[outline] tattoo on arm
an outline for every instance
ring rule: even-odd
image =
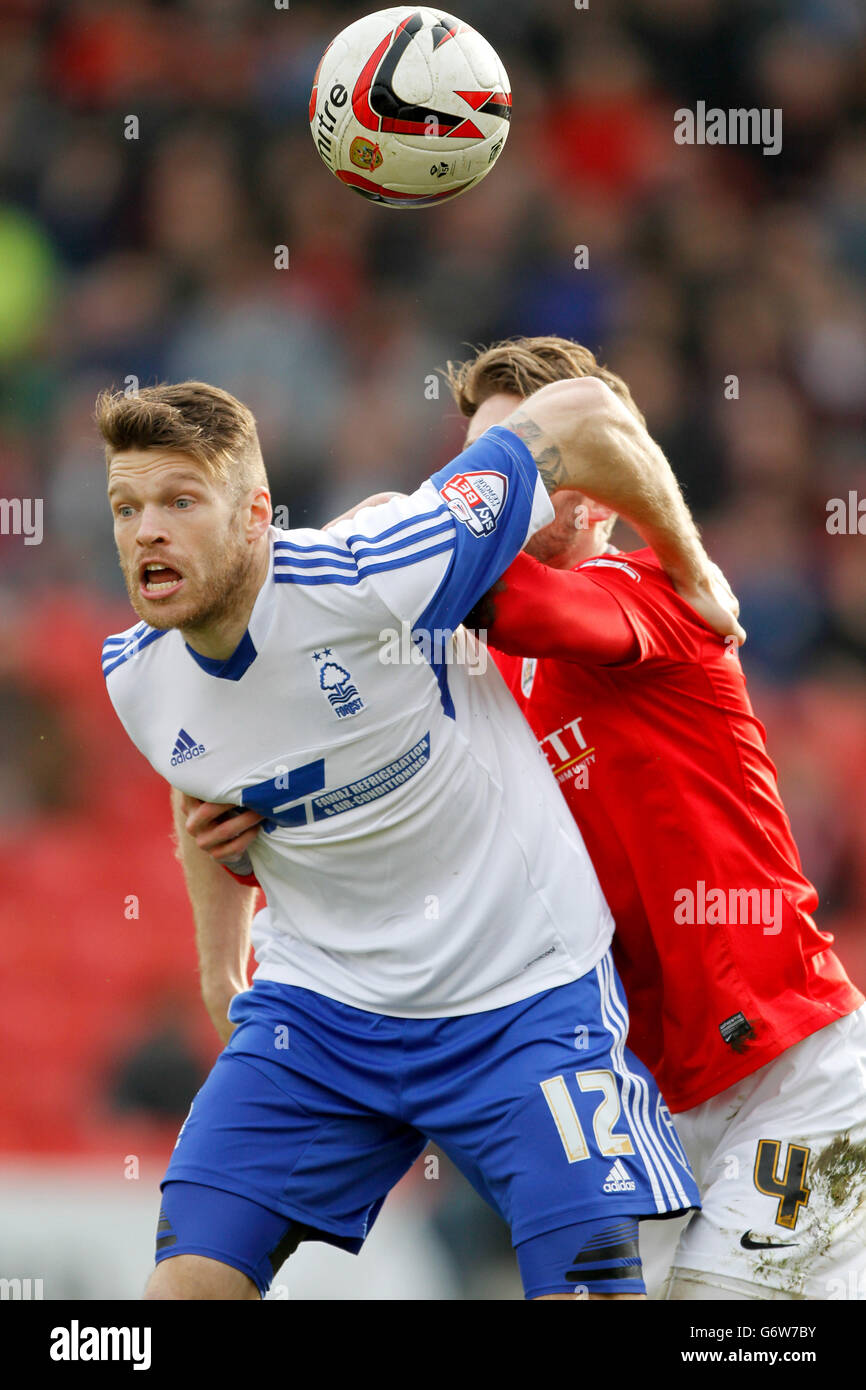
[[[551,493],[564,485],[566,481],[560,449],[541,428],[524,410],[519,409],[502,422],[503,426],[518,435],[524,442],[535,460],[539,473],[547,491]]]

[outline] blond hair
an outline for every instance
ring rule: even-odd
[[[482,403],[492,395],[503,392],[525,398],[551,382],[590,376],[601,379],[614,391],[642,424],[646,423],[623,379],[598,362],[590,350],[571,340],[553,336],[513,337],[479,350],[474,358],[461,363],[448,362],[443,374],[461,413],[470,419]]]
[[[268,485],[254,415],[244,404],[220,388],[196,381],[145,387],[130,395],[122,391],[103,391],[97,399],[94,418],[104,442],[107,468],[115,454],[128,450],[169,449],[183,453],[195,461],[210,478],[229,486],[237,497],[253,486]]]

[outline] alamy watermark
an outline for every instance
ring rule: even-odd
[[[831,535],[846,534],[853,535],[857,534],[866,535],[866,497],[860,498],[856,490],[849,490],[847,498],[830,498],[826,504],[827,516],[825,526],[827,533]]]
[[[52,1329],[49,1356],[53,1361],[119,1361],[132,1362],[134,1370],[148,1370],[151,1365],[151,1343],[152,1329],[148,1327],[112,1326],[81,1326],[77,1319],[73,1319],[69,1326],[58,1326]]]
[[[761,145],[764,155],[777,155],[782,149],[782,108],[735,108],[726,110],[712,107],[708,109],[705,101],[698,101],[695,110],[680,107],[674,114],[674,139],[677,144],[700,145]]]
[[[763,935],[777,935],[782,929],[782,893],[780,889],[708,888],[705,881],[699,879],[694,888],[679,888],[674,893],[674,923],[689,925],[763,925]]]
[[[0,1300],[17,1300],[21,1301],[40,1300],[44,1298],[44,1283],[43,1278],[15,1278],[1,1277],[0,1282]]]
[[[25,545],[40,545],[43,538],[43,499],[0,498],[0,535],[10,535],[23,536]]]
[[[455,630],[414,628],[404,619],[399,631],[395,628],[385,628],[379,632],[380,650],[377,658],[384,665],[465,665],[470,675],[483,674],[487,668],[486,630],[479,630],[477,640],[462,627]]]

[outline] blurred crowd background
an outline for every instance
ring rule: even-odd
[[[737,589],[750,639],[742,657],[805,864],[821,895],[820,917],[857,983],[866,985],[866,535],[827,532],[830,499],[866,496],[866,119],[864,15],[856,0],[589,0],[461,0],[456,9],[497,47],[512,80],[514,123],[498,168],[470,195],[429,211],[382,210],[342,188],[319,161],[306,122],[312,72],[332,35],[373,5],[292,2],[286,9],[253,0],[5,0],[0,3],[0,496],[44,499],[43,543],[0,536],[0,863],[4,984],[0,1013],[0,1152],[19,1174],[63,1156],[108,1175],[99,1190],[144,1189],[150,1207],[180,1120],[218,1048],[198,999],[191,919],[169,842],[167,791],[127,741],[107,702],[98,665],[102,637],[133,622],[116,566],[92,404],[101,387],[198,377],[230,389],[255,410],[275,500],[292,526],[316,524],[379,487],[410,487],[460,449],[463,427],[445,388],[431,390],[431,373],[477,344],[520,333],[576,337],[625,378],[677,473],[711,550]],[[439,1296],[518,1296],[506,1268],[508,1236],[443,1162],[437,1182],[413,1174],[407,1203],[443,1260]],[[703,100],[708,107],[766,107],[783,111],[782,150],[676,145],[673,112]],[[82,1287],[67,1270],[48,1297]],[[148,1242],[136,1255],[143,1281],[151,1260]],[[129,1156],[141,1160],[138,1182],[123,1169]],[[277,247],[288,247],[289,268],[275,269]],[[588,247],[589,268],[575,268],[578,247]]]

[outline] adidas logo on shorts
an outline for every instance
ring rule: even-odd
[[[636,1184],[630,1177],[622,1161],[617,1159],[608,1174],[603,1186],[603,1192],[608,1193],[636,1191]]]

